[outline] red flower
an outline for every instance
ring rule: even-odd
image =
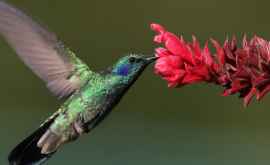
[[[185,73],[185,71],[181,69],[180,70],[179,64],[181,64],[181,58],[178,56],[167,56],[163,57],[160,57],[157,62],[155,66],[155,70],[157,74],[161,75],[163,78],[169,82],[169,86],[172,87],[178,85],[178,83],[183,77]]]
[[[225,96],[237,93],[244,98],[244,105],[247,105],[255,94],[258,101],[259,100],[270,91],[270,43],[262,38],[255,36],[249,41],[244,37],[241,48],[237,47],[236,39],[234,36],[231,41],[226,40],[222,47],[215,39],[210,39],[217,52],[213,55],[209,50],[207,42],[203,49],[202,49],[194,36],[192,42],[185,42],[183,37],[179,37],[169,32],[163,27],[157,24],[151,24],[151,27],[157,34],[154,39],[155,42],[163,44],[165,48],[156,48],[156,56],[159,57],[155,65],[155,73],[159,75],[168,82],[169,87],[178,87],[189,84],[201,82],[215,83],[216,84],[225,87],[223,94]]]

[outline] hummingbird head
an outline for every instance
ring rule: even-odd
[[[154,61],[155,61],[156,57],[146,57],[134,54],[130,55],[120,58],[117,63],[113,66],[112,70],[112,74],[115,75],[124,77],[123,78],[123,80],[127,80],[128,82],[136,79],[148,65]]]

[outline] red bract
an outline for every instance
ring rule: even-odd
[[[159,75],[168,82],[169,87],[178,87],[189,84],[203,82],[212,83],[223,86],[225,89],[222,95],[226,96],[237,93],[244,99],[244,106],[248,105],[254,95],[259,100],[270,91],[270,43],[262,38],[255,36],[250,40],[248,40],[244,37],[241,47],[237,47],[236,39],[234,36],[232,40],[226,40],[222,46],[215,40],[211,39],[212,44],[217,51],[213,54],[209,51],[208,44],[205,44],[204,48],[201,48],[199,43],[194,36],[192,42],[185,42],[182,36],[179,37],[172,33],[165,30],[165,28],[157,24],[151,24],[151,27],[157,34],[153,40],[157,43],[163,44],[165,48],[156,48],[156,56],[159,57],[155,65],[155,73]]]

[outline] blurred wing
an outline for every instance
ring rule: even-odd
[[[56,95],[60,97],[66,96],[70,94],[80,87],[79,79],[70,79],[73,72],[79,64],[84,65],[73,53],[65,48],[58,40],[55,34],[48,31],[25,14],[21,11],[10,5],[0,0],[0,33],[15,50],[18,55],[27,66],[32,69],[35,74],[47,83],[47,87]],[[85,66],[87,69],[89,68]]]

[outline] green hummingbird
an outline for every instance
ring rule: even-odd
[[[81,135],[89,132],[94,128],[106,117],[144,70],[146,66],[155,60],[155,57],[145,57],[134,54],[125,56],[119,59],[113,66],[102,72],[94,72],[69,49],[60,42],[54,33],[50,32],[32,19],[20,10],[6,2],[0,1],[0,33],[26,65],[41,79],[45,82],[49,90],[59,98],[66,99],[62,106],[35,131],[15,147],[9,155],[8,159],[10,165],[37,165],[42,164],[49,158],[64,144],[72,141],[76,139]]]

